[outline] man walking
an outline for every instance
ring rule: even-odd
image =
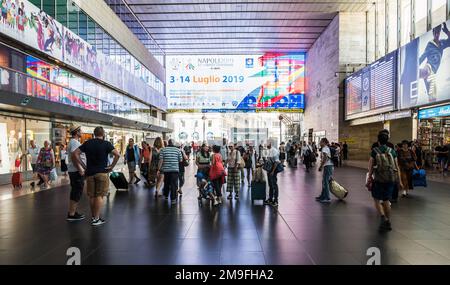
[[[333,173],[333,165],[331,149],[330,150],[329,142],[326,138],[322,138],[320,142],[321,150],[321,162],[320,166],[318,170],[321,171],[323,170],[322,191],[320,196],[316,197],[316,201],[323,203],[331,203],[329,183]]]
[[[184,160],[181,152],[179,148],[174,145],[174,141],[171,139],[169,139],[167,147],[161,150],[160,155],[160,159],[158,167],[158,176],[162,171],[164,174],[164,188],[163,192],[168,198],[170,194],[171,203],[176,204],[177,199],[177,195],[179,176],[180,163]]]
[[[279,192],[277,182],[277,174],[278,174],[277,170],[278,164],[282,163],[279,159],[279,153],[277,149],[273,147],[270,141],[267,145],[268,150],[267,161],[268,164],[267,173],[269,188],[269,198],[264,201],[264,204],[267,205],[278,206],[278,198]]]
[[[84,187],[85,181],[84,176],[80,175],[79,171],[72,158],[72,155],[76,149],[77,149],[82,145],[79,141],[81,137],[82,132],[80,126],[75,125],[75,126],[70,127],[69,131],[71,136],[71,138],[67,147],[68,163],[68,170],[70,182],[71,190],[70,194],[69,213],[68,211],[67,221],[77,221],[82,220],[86,217],[84,215],[77,212],[78,204],[81,199]],[[86,169],[86,158],[84,152],[80,156],[80,162],[83,169]]]
[[[106,221],[100,217],[100,212],[103,204],[103,200],[109,191],[109,172],[113,171],[114,168],[118,161],[120,156],[119,153],[110,142],[105,140],[105,130],[101,127],[96,127],[94,130],[94,138],[89,140],[84,143],[73,152],[72,158],[77,166],[80,175],[82,176],[86,175],[87,191],[90,201],[90,205],[92,214],[92,218],[91,222],[92,226],[98,226],[104,224]],[[81,159],[81,153],[86,154],[86,168],[84,168]],[[114,158],[111,165],[108,166],[108,158],[111,153],[113,154]]]
[[[397,156],[396,151],[388,146],[389,135],[381,131],[378,136],[378,146],[372,149],[371,157],[369,161],[369,179],[368,183],[373,183],[372,191],[371,191],[375,207],[381,217],[381,222],[379,228],[380,232],[392,230],[391,221],[390,222],[391,205],[390,201],[392,197],[396,180],[400,181],[400,187],[403,188],[402,182],[399,171]]]

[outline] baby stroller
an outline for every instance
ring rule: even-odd
[[[198,172],[195,177],[197,178],[197,185],[199,193],[198,199],[199,207],[203,207],[203,199],[212,201],[214,206],[216,206],[219,204],[214,194],[214,189],[211,182],[207,180],[207,178],[205,174],[201,172]]]

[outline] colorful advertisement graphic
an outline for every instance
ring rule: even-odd
[[[45,53],[94,77],[102,80],[148,103],[165,110],[167,107],[167,102],[166,98],[148,85],[148,79],[132,73],[123,67],[132,62],[116,62],[109,56],[105,55],[92,46],[81,38],[35,6],[28,1],[10,0],[0,0],[1,9],[0,32],[29,46]],[[142,66],[133,59],[133,65],[137,67]],[[46,77],[46,75],[37,73],[36,75]]]
[[[302,111],[305,107],[304,101],[305,79],[305,54],[278,54],[274,53],[262,55],[210,55],[188,56],[166,56],[166,91],[168,102],[168,110],[200,109],[206,111],[254,111],[267,110],[290,111],[295,110]]]
[[[34,48],[52,56],[59,60],[63,60],[62,49],[62,25],[49,16],[38,8],[27,1],[9,0],[1,0],[1,9],[0,32],[20,41]]]
[[[450,21],[448,21],[436,27],[431,31],[418,38],[401,48],[401,68],[399,106],[403,109],[430,104],[450,99],[450,30],[449,32]]]

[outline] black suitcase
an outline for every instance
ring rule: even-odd
[[[266,198],[266,182],[259,182],[253,181],[251,184],[251,199],[253,204],[255,200],[265,200]]]
[[[110,174],[110,180],[116,188],[118,190],[128,190],[128,182],[122,172],[114,172]]]

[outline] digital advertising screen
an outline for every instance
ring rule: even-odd
[[[400,88],[399,105],[401,109],[412,108],[418,106],[422,106],[450,99],[450,30],[449,32],[450,21],[435,27],[429,32],[418,38],[401,48],[400,53]]]
[[[224,112],[231,111],[303,111],[305,107],[304,101],[305,83],[305,54],[275,54],[253,55],[205,55],[167,56],[166,63],[166,91],[169,110],[196,110]]]
[[[389,54],[368,66],[350,76],[345,80],[346,118],[347,120],[393,111],[394,107],[397,84],[397,60],[398,54],[396,51]]]

